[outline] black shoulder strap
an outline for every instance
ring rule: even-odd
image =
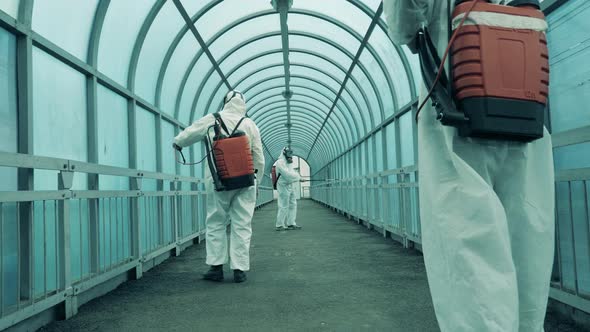
[[[225,131],[227,135],[230,135],[229,131],[223,120],[218,112],[214,113],[213,114],[215,118],[220,124],[223,130]]]
[[[246,118],[247,117],[242,117],[239,122],[238,122],[236,126],[232,132],[230,136],[233,136],[238,129],[241,124]]]

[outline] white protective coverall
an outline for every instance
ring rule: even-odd
[[[206,264],[211,265],[218,265],[227,264],[229,259],[231,269],[236,270],[249,271],[250,265],[249,249],[252,232],[251,222],[256,202],[256,186],[229,191],[215,192],[209,168],[206,168],[207,210],[206,249],[207,255]],[[262,144],[259,130],[251,119],[247,118],[240,125],[238,129],[245,132],[249,139],[253,157],[254,167],[257,171],[258,180],[263,177],[265,163]],[[213,125],[215,121],[213,114],[209,114],[189,126],[175,138],[175,143],[181,147],[185,147],[205,139],[209,127]],[[246,115],[246,103],[240,96],[236,95],[226,103],[220,114],[228,129],[232,131],[240,120]],[[228,251],[228,236],[225,229],[229,221],[231,232]],[[231,91],[226,98],[231,98]],[[213,129],[209,133],[213,136]]]
[[[544,137],[531,143],[523,143],[459,137],[455,128],[441,125],[435,118],[435,113],[429,101],[420,114],[418,126],[419,194],[424,256],[430,288],[439,325],[442,331],[542,331],[548,297],[554,252],[554,175],[551,138],[546,129]],[[448,43],[448,25],[449,13],[447,0],[384,0],[384,10],[392,39],[397,44],[409,44],[423,21],[428,28],[441,58]],[[421,100],[427,95],[426,87],[422,85]]]
[[[300,181],[300,176],[294,169],[294,163],[288,163],[283,151],[280,155],[276,164],[276,168],[277,176],[281,174],[277,182],[278,200],[278,212],[277,216],[276,227],[282,227],[284,228],[296,225],[297,206],[297,197],[294,188],[296,183]]]

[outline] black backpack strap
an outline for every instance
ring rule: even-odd
[[[241,124],[246,118],[247,117],[242,117],[235,127],[230,136],[233,136],[238,129]]]
[[[223,120],[218,112],[214,113],[213,114],[215,118],[220,124],[223,130],[225,131],[227,135],[230,135],[229,131]]]

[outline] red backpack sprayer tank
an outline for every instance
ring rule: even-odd
[[[485,0],[457,0],[452,15],[450,41],[441,60],[425,26],[419,30],[416,40],[423,78],[430,90],[428,96],[419,108],[419,113],[430,96],[437,113],[437,118],[444,125],[456,127],[460,136],[520,141],[530,141],[543,137],[545,110],[548,96],[549,74],[548,52],[545,32],[547,25],[538,0],[514,0],[508,5],[494,5]],[[451,77],[445,75],[444,64],[449,53],[451,59],[450,63]]]

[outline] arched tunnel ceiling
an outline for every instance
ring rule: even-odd
[[[406,48],[394,45],[388,37],[380,0],[302,0],[284,1],[254,0],[197,1],[191,0],[90,0],[75,4],[94,16],[88,39],[88,54],[84,60],[158,109],[186,125],[206,114],[216,111],[221,107],[221,99],[230,87],[244,92],[248,102],[249,116],[259,124],[266,151],[275,158],[290,139],[296,154],[307,159],[311,167],[319,169],[353,145],[387,118],[416,97],[417,60]],[[39,19],[47,6],[35,1],[35,19]],[[54,20],[68,17],[55,10],[47,14]],[[289,100],[283,96],[288,86],[293,95]],[[59,37],[46,36],[63,47]]]

